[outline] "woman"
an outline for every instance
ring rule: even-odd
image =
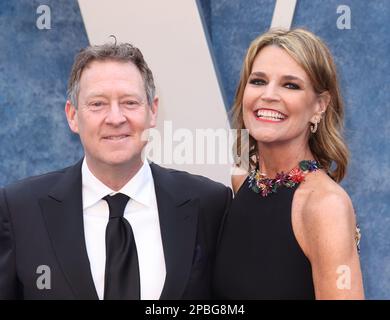
[[[235,198],[223,225],[216,262],[214,290],[219,298],[236,299],[364,299],[364,294],[357,245],[359,236],[351,199],[339,184],[346,172],[348,152],[341,135],[343,108],[334,62],[329,51],[323,42],[313,34],[303,29],[290,30],[272,30],[256,38],[251,44],[246,55],[233,109],[235,129],[249,129],[249,145],[240,145],[240,135],[236,138],[239,149],[248,152],[250,161],[246,175],[231,177]]]

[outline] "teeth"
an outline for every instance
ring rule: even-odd
[[[285,116],[278,112],[273,111],[269,110],[263,110],[261,109],[257,111],[257,117],[259,117],[272,120],[279,120],[277,121],[283,120],[286,118]]]
[[[127,137],[124,135],[122,136],[112,136],[106,137],[106,139],[113,140],[119,140]]]

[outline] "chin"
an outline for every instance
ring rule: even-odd
[[[270,144],[280,142],[278,139],[272,138],[263,138],[261,139],[256,139],[255,138],[256,142],[266,144]]]
[[[251,136],[258,142],[267,143],[275,142],[279,140],[280,140],[280,135],[276,132],[269,132],[265,130],[256,130],[258,131],[253,134],[251,132]]]
[[[132,165],[136,163],[137,163],[140,158],[141,157],[133,154],[131,154],[111,153],[109,157],[105,157],[104,161],[107,165],[114,166]]]

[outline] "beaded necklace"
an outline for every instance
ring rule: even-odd
[[[287,173],[281,172],[282,173],[277,173],[275,179],[268,178],[263,174],[257,168],[252,171],[249,176],[249,186],[255,193],[259,193],[261,196],[265,197],[272,193],[276,193],[279,187],[284,186],[290,188],[294,187],[301,182],[304,181],[306,173],[315,171],[321,168],[320,164],[315,160],[304,160],[299,163],[299,165]]]

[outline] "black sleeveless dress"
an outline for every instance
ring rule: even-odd
[[[297,186],[292,188],[282,187],[275,193],[264,197],[250,190],[247,178],[235,196],[230,210],[224,221],[221,235],[217,250],[217,254],[214,275],[214,289],[216,298],[221,299],[315,299],[311,266],[309,261],[298,244],[293,232],[291,218],[291,211],[293,196]]]

